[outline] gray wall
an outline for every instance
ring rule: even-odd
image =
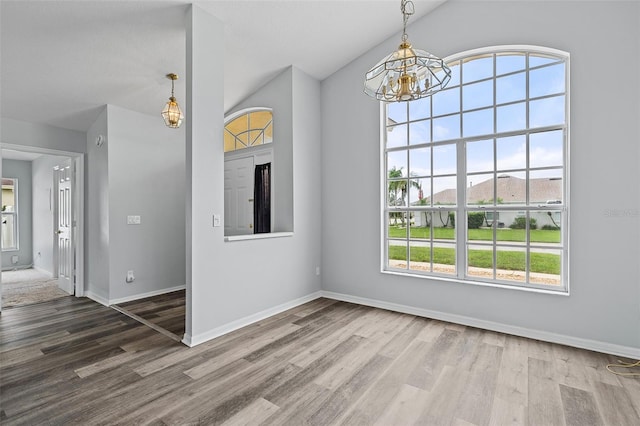
[[[291,122],[281,113],[277,126],[283,129],[292,128],[293,182],[293,208],[295,231],[292,237],[256,240],[225,242],[223,227],[212,228],[212,214],[223,212],[223,107],[222,98],[224,88],[221,69],[216,59],[223,54],[222,23],[193,5],[188,21],[187,46],[187,187],[192,189],[187,198],[187,269],[188,303],[186,339],[197,342],[211,337],[230,324],[235,324],[258,313],[281,306],[320,290],[320,277],[315,275],[315,267],[320,264],[320,169],[317,163],[320,155],[320,84],[295,68],[291,70],[293,88],[261,98],[260,94],[272,92],[269,85],[255,93],[255,100],[265,105],[292,105]]]
[[[32,161],[33,217],[33,266],[41,271],[53,274],[55,269],[54,264],[53,250],[54,244],[54,228],[53,205],[54,201],[53,174],[53,167],[69,162],[69,158],[56,156],[44,155]]]
[[[86,152],[86,134],[82,132],[60,128],[42,124],[32,123],[1,117],[1,130],[0,141],[3,143],[64,151],[83,153]]]
[[[107,124],[108,112],[105,106],[96,120],[89,129],[86,136],[85,144],[87,152],[87,164],[85,202],[85,226],[87,238],[86,249],[87,253],[86,260],[87,268],[85,272],[86,281],[85,288],[89,296],[96,298],[107,304],[109,298],[109,193],[108,170],[108,152],[110,147]],[[106,139],[102,146],[98,147],[95,142],[98,135],[103,135]]]
[[[18,250],[2,251],[2,270],[11,269],[15,267],[22,267],[31,265],[33,259],[32,254],[32,167],[30,161],[8,160],[2,159],[2,178],[18,178],[17,188],[18,204],[17,208],[18,232]],[[10,258],[15,255],[19,256],[18,263],[13,265]]]
[[[108,169],[109,217],[109,272],[110,300],[128,298],[143,294],[184,286],[185,282],[185,158],[183,129],[174,130],[164,126],[160,116],[151,116],[108,105]],[[127,215],[141,215],[141,225],[127,225]],[[125,283],[127,270],[134,270],[135,282]]]
[[[640,180],[638,161],[640,102],[638,76],[640,72],[640,2],[475,2],[450,0],[407,29],[413,45],[443,57],[469,49],[502,44],[532,44],[560,49],[571,53],[571,128],[570,297],[382,274],[380,270],[380,106],[361,92],[364,72],[398,46],[399,36],[390,39],[353,61],[322,83],[322,169],[323,289],[329,291],[541,332],[640,349],[639,220],[640,197],[637,190],[628,190]],[[344,218],[359,211],[356,228],[351,227]],[[614,211],[626,211],[632,214],[616,215]],[[610,65],[594,66],[594,60]],[[345,182],[350,182],[351,190],[345,190]]]
[[[89,161],[88,186],[88,217],[87,226],[89,234],[88,249],[88,291],[104,303],[112,303],[185,286],[185,184],[184,131],[170,129],[164,126],[160,117],[149,116],[108,104],[87,133],[87,148]],[[141,217],[141,225],[127,225],[127,218],[130,214]],[[128,270],[134,271],[135,279],[134,283],[126,283],[125,278]],[[99,148],[95,142],[98,135],[103,135],[106,140]]]

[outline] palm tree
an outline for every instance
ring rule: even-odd
[[[388,176],[389,182],[388,181],[389,201],[389,205],[403,205],[399,204],[398,191],[402,192],[402,187],[405,186],[405,182],[400,180],[391,180],[393,179],[397,179],[402,177],[402,168],[397,169],[394,165],[393,168],[389,170]]]
[[[402,167],[398,168],[394,166],[388,171],[388,189],[389,205],[398,206],[405,206],[407,194],[409,187],[420,189],[421,187],[420,182],[414,179],[404,180],[391,180],[395,179],[403,178]],[[405,225],[404,214],[399,212],[392,215],[397,218],[399,214],[403,226]]]

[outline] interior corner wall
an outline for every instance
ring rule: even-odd
[[[109,228],[109,191],[108,152],[110,148],[107,123],[108,117],[108,111],[106,105],[87,132],[86,137],[87,167],[85,193],[85,238],[86,243],[85,280],[85,290],[89,296],[107,304],[109,300],[109,268],[110,254],[109,245],[110,241]],[[97,146],[95,142],[99,134],[104,137],[105,141],[101,146]]]
[[[292,106],[293,116],[293,147],[290,153],[293,166],[292,181],[293,185],[294,226],[297,246],[291,254],[295,258],[298,265],[292,284],[298,280],[303,294],[307,294],[321,290],[322,240],[323,235],[322,220],[321,163],[319,160],[322,155],[322,132],[320,82],[294,66],[292,70],[293,78],[292,82],[293,92]]]
[[[2,251],[2,270],[31,266],[33,260],[32,253],[32,166],[30,161],[12,160],[2,159],[2,177],[17,179],[17,209],[18,231],[18,250]],[[18,256],[18,262],[15,264],[12,263],[12,256]]]
[[[419,309],[532,332],[547,336],[563,336],[592,343],[617,346],[640,353],[640,271],[637,264],[640,254],[640,194],[631,188],[640,181],[639,160],[640,68],[640,3],[619,1],[566,2],[473,2],[449,0],[428,15],[409,26],[407,31],[414,46],[427,49],[442,57],[478,47],[512,44],[526,44],[553,47],[571,54],[570,96],[570,297],[385,274],[381,273],[380,111],[379,103],[362,94],[362,80],[365,71],[396,47],[400,37],[393,37],[368,52],[322,82],[323,147],[322,166],[323,290]],[[619,62],[607,75],[601,67],[593,67],[594,51]],[[356,218],[346,226],[344,216]]]
[[[222,70],[219,61],[224,55],[222,23],[193,5],[188,20],[187,51],[187,187],[192,188],[187,198],[188,222],[187,267],[188,304],[186,341],[195,344],[216,336],[251,318],[313,294],[320,289],[320,278],[314,273],[320,261],[320,170],[317,164],[320,152],[319,82],[290,69],[280,78],[291,81],[293,87],[274,94],[269,84],[256,92],[252,99],[261,106],[283,105],[283,111],[291,111],[293,107],[308,108],[310,113],[280,114],[274,109],[274,123],[282,129],[292,128],[292,146],[294,194],[293,207],[295,233],[290,237],[224,242],[224,227],[212,227],[212,215],[224,212],[223,163],[223,126],[224,112],[222,98],[224,90]],[[283,82],[277,78],[273,85]]]
[[[184,129],[169,129],[159,116],[150,116],[108,104],[107,109],[108,143],[108,180],[109,298],[112,303],[185,287],[185,138]],[[140,216],[140,224],[128,224],[128,216]],[[127,271],[133,271],[135,279],[131,284],[126,282]]]
[[[55,195],[53,185],[54,180],[53,171],[54,166],[61,165],[70,158],[66,157],[44,155],[32,161],[32,185],[33,227],[33,267],[41,271],[53,275],[55,269],[54,264],[53,252],[54,248],[54,236],[53,238],[54,224],[53,207]]]

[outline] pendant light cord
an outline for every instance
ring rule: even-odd
[[[623,376],[640,376],[640,372],[631,372],[627,373],[615,371],[611,368],[629,368],[640,367],[640,361],[638,361],[634,363],[625,363],[621,361],[617,361],[620,363],[618,364],[608,364],[606,367],[608,371],[616,375]]]

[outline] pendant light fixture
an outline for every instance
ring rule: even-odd
[[[409,0],[401,0],[401,10],[403,17],[403,27],[402,40],[399,49],[383,59],[366,73],[364,93],[381,101],[390,102],[411,101],[432,95],[445,87],[451,78],[451,70],[441,59],[423,50],[414,49],[408,40],[406,29],[407,22],[410,16],[414,14],[414,3]]]
[[[171,80],[172,84],[171,92],[171,96],[163,109],[161,114],[164,120],[166,126],[173,128],[179,128],[182,123],[184,116],[174,96],[174,82],[178,79],[178,75],[171,73],[166,75],[167,78]]]

